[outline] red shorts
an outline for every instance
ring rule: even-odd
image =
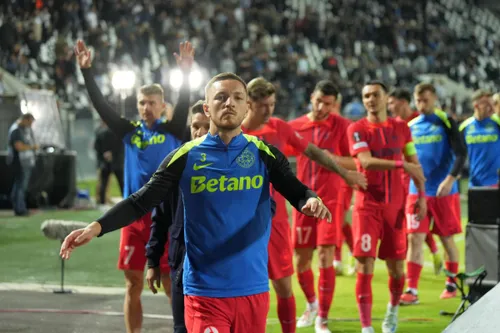
[[[344,191],[344,203],[345,211],[348,211],[350,208],[352,201],[353,191],[354,191],[352,187],[348,186],[350,187],[346,187]]]
[[[219,298],[196,296],[184,296],[184,302],[185,324],[189,333],[265,333],[266,331],[266,321],[269,308],[269,292],[248,296],[224,298]]]
[[[293,224],[292,243],[295,248],[315,248],[320,245],[328,245],[341,246],[342,242],[342,234],[341,229],[344,222],[345,211],[344,208],[344,202],[343,199],[340,203],[334,201],[324,202],[327,207],[330,211],[332,215],[332,222],[330,223],[323,219],[318,220],[317,218],[307,216],[293,209]]]
[[[151,217],[151,213],[149,213],[131,224],[121,229],[121,236],[119,250],[118,268],[121,270],[131,270],[144,271],[145,266],[147,261],[145,248],[150,237],[150,230],[152,222]],[[165,251],[160,261],[160,269],[162,273],[170,273],[170,268],[168,264],[168,241],[165,245]]]
[[[352,216],[352,230],[354,247],[353,254],[356,257],[377,257],[377,246],[380,239],[380,244],[378,248],[378,258],[383,259],[404,260],[406,256],[406,236],[403,225],[404,219],[404,207],[395,207],[392,205],[380,203],[369,204],[363,203],[362,208],[355,205]]]
[[[269,278],[272,280],[278,280],[285,277],[292,276],[294,272],[293,263],[293,251],[291,243],[291,232],[288,220],[281,221],[273,220],[272,224],[270,240],[268,246],[268,264]]]
[[[461,222],[460,193],[454,194],[442,197],[426,197],[427,205],[427,217],[420,221],[415,220],[414,207],[415,203],[418,199],[418,195],[408,195],[406,203],[406,229],[408,233],[427,233],[430,231],[436,235],[444,237],[458,234],[462,232]]]

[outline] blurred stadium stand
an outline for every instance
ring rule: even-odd
[[[499,82],[500,22],[497,10],[485,8],[487,1],[443,0],[415,2],[411,0],[237,0],[202,1],[198,0],[144,0],[140,1],[82,0],[25,1],[17,0],[1,5],[0,30],[0,65],[29,87],[56,91],[63,125],[72,129],[68,145],[78,152],[79,178],[94,176],[95,168],[92,146],[95,118],[71,49],[76,39],[82,38],[92,47],[95,58],[93,64],[97,80],[103,92],[118,109],[119,98],[111,86],[110,72],[123,67],[136,71],[138,85],[161,81],[169,100],[175,101],[175,91],[169,86],[170,74],[175,62],[172,56],[180,41],[190,39],[196,47],[196,60],[205,77],[221,71],[235,71],[247,80],[262,74],[280,87],[276,115],[289,119],[307,111],[309,94],[318,79],[330,78],[341,88],[345,115],[353,116],[360,113],[359,94],[363,83],[369,79],[381,79],[389,84],[411,88],[421,79],[432,81],[438,86],[441,106],[460,120],[471,113],[468,97],[474,88],[498,89],[494,84]],[[136,116],[134,95],[125,100],[128,118]]]

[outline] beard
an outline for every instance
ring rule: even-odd
[[[221,118],[217,119],[212,119],[213,123],[215,124],[218,129],[228,131],[234,130],[241,127],[244,117],[241,117],[237,115],[226,115]]]

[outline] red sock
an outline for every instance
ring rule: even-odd
[[[342,247],[340,246],[336,247],[335,246],[334,259],[336,261],[340,261],[338,262],[342,261]]]
[[[437,245],[431,232],[427,233],[425,241],[429,248],[432,254],[434,254],[438,252],[438,250]]]
[[[456,274],[458,273],[458,263],[456,262],[451,262],[447,261],[446,263],[445,261],[445,268],[450,272]],[[455,281],[452,278],[448,277],[446,281],[448,284],[452,284],[455,285]]]
[[[318,313],[319,317],[324,319],[328,318],[328,314],[333,298],[335,286],[336,275],[333,267],[329,267],[327,268],[320,268],[319,282],[318,286],[319,296],[319,311]]]
[[[288,298],[282,298],[278,297],[277,308],[278,316],[282,329],[282,333],[296,333],[296,305],[294,295]]]
[[[402,295],[405,283],[405,279],[404,275],[397,279],[396,279],[391,276],[389,276],[389,284],[390,298],[390,302],[392,306],[396,306],[399,305],[401,295]]]
[[[418,284],[421,272],[423,267],[420,264],[408,261],[407,264],[407,274],[408,288],[414,289],[417,290],[418,288]]]
[[[342,229],[343,235],[346,243],[352,255],[353,251],[353,242],[352,229],[350,224],[348,223],[344,223]]]
[[[372,304],[372,289],[371,282],[374,274],[367,274],[357,273],[356,288],[356,297],[362,328],[369,327],[371,326]]]
[[[313,303],[316,299],[315,291],[314,286],[314,277],[313,273],[311,269],[301,273],[298,273],[298,280],[302,290],[307,299],[308,303]]]

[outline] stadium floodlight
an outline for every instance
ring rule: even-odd
[[[135,85],[136,79],[136,75],[134,71],[130,70],[117,70],[113,72],[111,80],[111,84],[113,88],[120,96],[120,111],[122,116],[126,115],[125,114],[125,100],[130,91]]]
[[[203,75],[201,71],[195,68],[191,70],[189,77],[190,88],[194,91],[199,89],[203,82]],[[169,83],[171,87],[175,90],[179,90],[183,83],[183,75],[180,69],[175,69],[170,72]]]
[[[112,74],[112,78],[111,83],[114,89],[119,92],[127,91],[132,89],[135,85],[136,79],[136,75],[134,71],[130,70],[117,70]]]

